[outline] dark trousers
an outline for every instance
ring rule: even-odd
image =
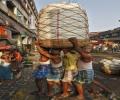
[[[35,79],[35,82],[38,89],[38,92],[43,95],[47,95],[48,91],[48,87],[47,80],[46,78],[42,78],[40,79]]]

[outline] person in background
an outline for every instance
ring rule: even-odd
[[[4,51],[6,52],[3,52],[0,59],[1,59],[0,72],[0,79],[3,80],[11,80],[12,78],[12,74],[11,69],[10,65],[11,67],[10,60],[10,55],[9,51]]]
[[[18,49],[13,49],[11,52],[11,68],[13,72],[13,77],[16,79],[20,79],[22,75],[21,71],[22,65],[22,61],[23,59]]]
[[[80,46],[78,46],[76,38],[72,38],[70,39],[69,39],[78,53],[79,53],[80,56],[77,63],[78,71],[78,73],[74,79],[74,84],[75,82],[76,89],[78,93],[79,94],[77,98],[80,100],[85,100],[84,94],[84,90],[83,86],[85,83],[89,83],[88,84],[92,82],[93,82],[94,74],[92,63],[93,58],[91,54],[90,55],[91,50],[91,46],[90,45],[84,46],[80,48],[77,48]]]
[[[20,63],[21,63],[23,59],[20,53],[16,48],[14,51],[14,55],[17,62]]]
[[[3,60],[1,58],[3,53],[1,51],[0,54],[0,65],[2,65]]]
[[[40,64],[37,69],[33,72],[33,77],[35,78],[35,82],[38,89],[38,94],[41,95],[47,95],[47,90],[48,92],[47,87],[47,76],[49,75],[51,66],[50,61],[50,59],[55,59],[57,58],[49,54],[49,52],[45,49],[40,46],[41,45],[40,41],[36,41],[35,43],[38,53],[39,51],[40,57],[39,62]]]

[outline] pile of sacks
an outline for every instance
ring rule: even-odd
[[[117,70],[115,71],[119,70],[120,72],[120,59],[102,59],[100,62],[101,65],[102,63],[101,69],[105,72],[109,74],[112,74],[113,72],[113,71]]]

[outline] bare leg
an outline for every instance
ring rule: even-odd
[[[84,92],[83,85],[81,84],[77,84],[76,82],[75,86],[76,84],[76,89],[79,95],[80,99],[80,100],[84,100]]]
[[[52,96],[52,94],[50,90],[52,90],[52,88],[54,84],[52,81],[48,81],[48,96]]]
[[[69,83],[67,82],[63,82],[63,94],[61,95],[66,96],[68,96],[70,94],[68,93]]]

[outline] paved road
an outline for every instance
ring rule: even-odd
[[[26,91],[28,88],[28,91],[31,84],[29,84],[33,81],[30,76],[31,74],[31,72],[29,68],[25,69],[24,68],[23,74],[22,72],[23,76],[20,80],[16,81],[15,80],[11,81],[7,81],[3,82],[0,86],[0,100],[11,100],[9,99],[7,98],[12,98],[13,95],[18,91],[22,89],[22,90]]]
[[[36,90],[36,89],[33,78],[31,76],[32,68],[25,68],[23,72],[23,76],[21,80],[17,81],[13,81],[5,82],[4,84],[0,85],[0,100],[51,100],[47,97],[39,96],[35,95],[31,95],[30,93]],[[72,96],[72,97],[61,99],[58,100],[77,100],[75,96]],[[89,100],[91,99],[87,99],[85,100]],[[101,100],[105,100],[107,99],[103,99]]]
[[[101,59],[107,56],[107,57],[111,57],[115,58],[118,57],[116,58],[120,57],[119,55],[114,55],[108,54],[110,55],[103,54],[101,55],[95,55],[95,57],[94,61],[95,59],[94,64],[95,74],[95,78],[103,84],[113,92],[119,96],[120,96],[120,85],[119,87],[120,83],[120,75],[108,75],[104,73],[100,70],[100,66],[101,67],[98,63]]]
[[[49,100],[49,98],[48,97],[44,97],[35,95],[31,95],[30,93],[36,90],[35,83],[34,85],[34,80],[31,75],[32,71],[32,68],[24,68],[23,73],[22,72],[23,77],[18,81],[5,82],[4,84],[0,85],[0,100]],[[112,76],[110,76],[106,75],[99,70],[100,66],[97,65],[97,62],[103,57],[105,56],[100,55],[100,57],[98,56],[97,55],[94,63],[95,73],[95,79],[96,79],[100,82],[105,85],[105,87],[110,89],[110,90],[114,92],[118,95],[120,95],[120,86],[119,88],[120,81],[120,77]],[[91,100],[110,100],[103,95],[106,94],[101,92],[101,87],[100,89],[97,85],[93,84],[93,85],[95,92],[94,96],[91,96],[95,98]],[[75,97],[75,96],[67,98],[63,99],[59,99],[62,100],[78,100]],[[89,100],[91,99],[87,99],[85,100]]]

